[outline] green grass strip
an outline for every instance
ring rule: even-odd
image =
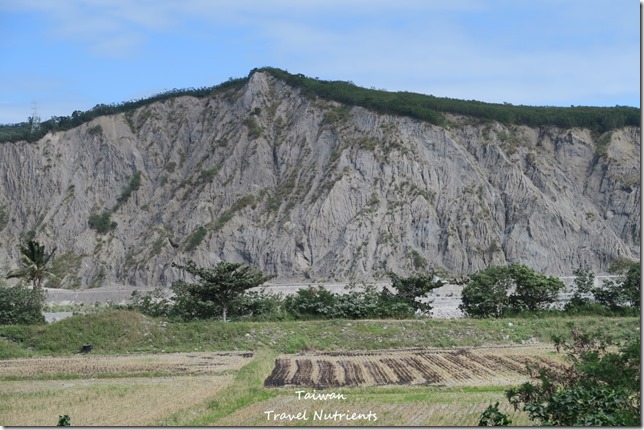
[[[215,425],[216,421],[254,403],[258,403],[279,395],[280,389],[267,389],[263,387],[264,380],[271,372],[277,353],[269,350],[259,350],[251,362],[238,371],[232,384],[222,390],[210,401],[196,409],[173,414],[158,425],[185,426],[202,426]]]

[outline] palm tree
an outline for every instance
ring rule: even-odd
[[[49,276],[56,276],[48,270],[56,249],[56,246],[48,255],[45,250],[45,246],[40,244],[36,241],[32,240],[28,240],[24,245],[18,245],[20,253],[20,268],[16,270],[9,272],[6,277],[9,278],[19,278],[26,279],[32,283],[34,289],[38,289],[42,288],[42,283],[43,279]]]

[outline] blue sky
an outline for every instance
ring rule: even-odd
[[[165,90],[216,85],[232,77],[244,77],[255,67],[270,66],[327,80],[349,80],[361,86],[396,91],[403,90],[454,98],[533,105],[640,106],[640,4],[634,0],[195,0],[0,0],[0,124],[26,121],[36,107],[42,119],[88,109],[99,103],[109,104],[145,97]]]

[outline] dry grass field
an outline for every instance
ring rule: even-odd
[[[1,326],[0,332],[0,426],[54,426],[60,415],[69,415],[73,426],[348,426],[475,426],[486,407],[498,401],[500,410],[510,415],[514,425],[533,425],[525,412],[514,411],[504,396],[504,390],[529,380],[525,365],[557,366],[564,362],[563,354],[555,354],[550,338],[567,334],[573,325],[624,339],[639,333],[639,317],[563,317],[498,320],[474,320],[292,321],[263,323],[173,322],[168,324],[130,311],[106,311],[93,315],[80,315],[42,327]],[[80,345],[91,343],[96,347],[90,354],[77,354]],[[331,398],[300,398],[306,394],[331,394]]]
[[[341,389],[347,400],[299,400],[295,389],[285,389],[282,395],[265,401],[253,404],[219,420],[208,424],[218,426],[406,426],[476,426],[483,410],[491,403],[499,402],[499,409],[508,414],[514,425],[527,426],[532,424],[525,412],[515,411],[505,398],[501,387],[493,390],[475,391],[459,388],[401,387],[376,387],[365,391],[358,389]],[[317,393],[330,393],[329,389]]]
[[[437,425],[475,425],[481,412],[491,403],[499,400],[501,408],[519,425],[529,424],[526,414],[512,410],[503,397],[503,388],[526,381],[526,364],[559,365],[551,345],[539,344],[530,346],[455,348],[449,349],[419,348],[367,351],[304,352],[274,356],[263,365],[261,385],[272,394],[204,424],[232,426],[301,425],[323,426],[346,425],[395,425],[414,426]],[[0,422],[4,425],[54,426],[60,414],[70,415],[74,426],[136,426],[190,423],[192,418],[198,419],[220,400],[241,387],[234,387],[236,373],[253,359],[253,352],[202,352],[103,356],[91,355],[4,360],[0,361]],[[305,398],[306,393],[317,395],[332,394],[332,398]]]
[[[54,357],[0,361],[0,376],[4,379],[0,386],[0,421],[1,425],[38,426],[56,425],[59,415],[66,414],[72,417],[72,426],[138,426],[153,425],[173,414],[189,409],[214,397],[220,390],[234,382],[234,372],[249,362],[253,354],[232,352],[227,353],[215,352],[211,353],[152,354],[123,356],[94,356]]]
[[[48,378],[57,377],[67,378],[82,377],[90,378],[95,377],[126,376],[147,375],[151,374],[162,375],[208,374],[219,373],[228,370],[235,370],[246,364],[253,354],[249,352],[212,352],[208,353],[177,353],[155,354],[111,355],[77,355],[69,357],[46,357],[23,359],[0,360],[0,378],[11,379],[42,377]]]

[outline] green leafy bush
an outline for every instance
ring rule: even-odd
[[[411,306],[413,310],[426,313],[431,310],[431,306],[428,302],[423,303],[416,299],[426,296],[432,290],[443,286],[443,281],[437,280],[432,272],[428,275],[422,274],[418,274],[407,277],[401,277],[389,271],[388,275],[392,283],[391,287],[395,292],[393,295],[393,299],[399,300]]]
[[[265,288],[259,291],[245,291],[229,300],[226,312],[227,317],[245,321],[278,321],[298,319],[320,319],[409,318],[414,317],[415,309],[410,303],[385,289],[379,292],[373,285],[361,285],[351,284],[345,287],[346,293],[336,295],[320,286],[301,289],[294,294],[285,297],[281,294],[267,292]],[[210,319],[214,315],[222,314],[224,310],[224,302],[216,300],[205,300],[184,294],[178,294],[168,297],[162,289],[158,288],[145,294],[138,291],[132,292],[131,301],[127,308],[141,312],[149,316],[183,320]],[[183,281],[178,281],[174,287],[181,287]]]
[[[552,367],[541,367],[529,369],[535,382],[528,382],[506,391],[507,398],[517,409],[522,406],[523,410],[529,413],[531,419],[540,425],[579,426],[639,426],[641,421],[640,416],[640,375],[641,357],[639,336],[622,346],[618,352],[606,352],[611,343],[573,328],[571,342],[556,338],[555,343],[558,350],[565,349],[571,362],[570,366]]]
[[[374,286],[370,285],[364,285],[361,289],[355,284],[349,284],[345,289],[345,293],[336,295],[336,305],[332,314],[336,318],[354,319],[375,318],[379,317],[382,309],[381,303],[382,299],[381,296]]]
[[[618,266],[617,271],[619,275],[618,280],[607,280],[603,282],[603,286],[592,290],[592,293],[596,302],[611,309],[625,308],[626,307],[640,308],[640,298],[641,284],[640,275],[641,271],[640,266],[640,262],[630,262],[623,266]]]
[[[549,277],[538,273],[526,266],[521,264],[511,264],[507,269],[514,285],[515,291],[509,297],[509,303],[512,310],[516,312],[525,311],[535,311],[546,308],[557,299],[559,291],[564,288],[563,282],[559,279],[555,277]]]
[[[91,213],[88,221],[89,226],[100,234],[104,234],[116,228],[117,223],[111,220],[111,211],[106,210],[99,214],[95,213]]]
[[[462,304],[458,307],[467,315],[473,317],[498,317],[512,313],[527,311],[536,311],[545,309],[556,300],[558,292],[565,286],[558,278],[545,276],[535,272],[527,266],[516,263],[508,266],[492,266],[472,275],[469,282],[464,288],[462,294]]]
[[[479,421],[478,426],[507,426],[512,423],[507,414],[501,413],[498,408],[500,402],[496,402],[495,405],[489,405],[486,409],[482,414]]]
[[[46,295],[42,289],[30,289],[20,285],[11,287],[0,287],[0,325],[29,324],[43,324],[45,321],[42,311]]]
[[[385,289],[379,292],[373,285],[362,285],[350,284],[346,286],[344,294],[336,294],[329,291],[320,286],[316,287],[311,286],[307,288],[298,290],[295,294],[285,298],[284,307],[296,319],[329,319],[333,318],[348,319],[383,318],[409,318],[414,316],[415,308],[410,301]]]
[[[127,187],[124,187],[120,195],[117,199],[117,202],[113,210],[114,211],[127,202],[133,192],[139,190],[141,183],[141,172],[135,170],[135,172],[128,183]]]
[[[90,128],[89,127],[87,131],[90,135],[95,136],[100,136],[103,134],[103,130],[101,125],[99,124],[96,125]]]
[[[244,120],[244,124],[249,128],[249,136],[253,139],[258,138],[263,133],[263,129],[259,125],[254,117],[250,116],[252,117],[248,117]]]
[[[640,273],[640,263],[623,259],[617,259],[611,266],[609,272],[619,275],[616,280],[605,280],[601,287],[594,287],[594,275],[588,268],[579,268],[574,271],[576,291],[570,301],[565,306],[565,311],[576,313],[587,313],[592,310],[605,314],[621,314],[629,309],[640,310],[640,292],[641,288]]]
[[[345,287],[345,294],[337,294],[337,302],[332,316],[335,318],[354,319],[379,318],[410,318],[414,316],[414,307],[404,299],[393,294],[386,288],[379,292],[374,285],[364,284],[360,286],[356,284],[350,284]]]
[[[574,311],[579,308],[587,306],[590,302],[590,296],[594,287],[594,274],[588,267],[579,267],[572,272],[575,276],[574,284],[575,291],[569,302],[565,305],[564,309],[567,311]]]
[[[462,292],[462,303],[459,307],[466,315],[473,317],[501,317],[509,306],[509,302],[508,293],[512,285],[512,281],[506,268],[502,266],[492,266],[471,276],[470,280],[464,288]]]
[[[296,319],[319,318],[332,318],[335,311],[334,309],[337,303],[337,299],[336,295],[320,286],[316,287],[311,286],[300,289],[294,294],[285,298],[285,307],[288,312],[295,316]]]
[[[162,288],[158,287],[151,292],[147,293],[142,293],[137,290],[133,291],[131,295],[131,301],[127,308],[131,310],[135,310],[152,317],[166,317],[171,315],[172,303],[170,299],[168,299]]]
[[[185,248],[187,252],[191,251],[201,244],[208,232],[204,226],[201,226],[194,230],[192,234],[188,237]]]
[[[287,312],[284,305],[284,298],[282,294],[268,292],[264,289],[257,291],[247,291],[239,297],[236,303],[232,308],[231,316],[237,320],[260,321],[280,321],[293,319],[292,315]]]

